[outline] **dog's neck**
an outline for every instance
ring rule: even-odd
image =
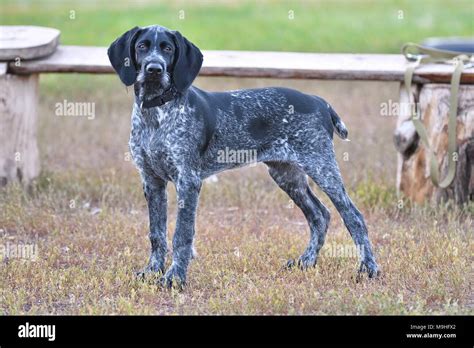
[[[140,119],[144,126],[154,129],[160,128],[168,120],[172,120],[183,113],[186,108],[187,100],[187,90],[182,93],[177,93],[174,98],[172,98],[158,105],[145,107],[140,97],[136,93],[134,105],[134,114]]]
[[[159,107],[174,99],[178,98],[181,94],[175,87],[173,84],[166,90],[161,94],[148,100],[143,100],[140,97],[140,86],[136,83],[134,87],[136,101],[139,105],[140,109],[146,109],[154,107]]]

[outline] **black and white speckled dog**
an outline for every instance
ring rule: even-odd
[[[320,98],[284,88],[269,88],[242,90],[220,93],[203,91],[191,85],[200,70],[203,58],[200,50],[179,33],[159,26],[136,27],[128,31],[111,44],[108,53],[111,64],[125,85],[134,85],[135,99],[132,115],[130,150],[140,172],[149,209],[151,250],[150,262],[139,275],[163,271],[162,284],[171,287],[174,281],[183,286],[188,266],[193,253],[193,240],[195,232],[195,217],[202,181],[214,173],[244,165],[247,161],[222,160],[222,151],[246,151],[256,154],[256,160],[267,165],[271,176],[303,212],[308,222],[311,233],[309,245],[297,261],[290,260],[287,266],[297,265],[304,269],[315,266],[318,254],[324,242],[330,218],[329,212],[313,193],[308,184],[306,174],[327,194],[341,215],[354,241],[360,250],[361,262],[360,272],[365,271],[371,278],[379,272],[372,252],[364,219],[347,194],[335,158],[332,140],[334,131],[343,139],[347,139],[347,131],[343,123],[329,104]],[[167,205],[166,186],[169,180],[176,185],[178,201],[176,229],[173,239],[173,260],[168,270],[164,273],[167,250],[166,232],[167,224]]]

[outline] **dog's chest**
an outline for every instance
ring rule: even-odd
[[[181,168],[186,162],[186,158],[189,151],[189,131],[186,127],[186,119],[181,115],[180,110],[151,110],[146,113],[142,113],[134,108],[134,112],[132,115],[132,125],[130,141],[130,147],[134,161],[140,170],[151,170],[153,174],[169,180],[173,180],[179,172]]]

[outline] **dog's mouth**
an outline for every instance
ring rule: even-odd
[[[137,81],[139,94],[138,98],[139,98],[140,105],[145,105],[143,106],[154,104],[154,100],[155,101],[159,100],[162,95],[171,87],[171,79],[169,73],[165,73],[157,78],[152,78],[146,77],[141,71],[137,78]]]

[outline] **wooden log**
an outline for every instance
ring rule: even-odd
[[[38,81],[38,75],[30,75],[22,76],[5,74],[0,77],[0,137],[1,141],[0,152],[0,186],[3,186],[10,182],[19,182],[24,185],[26,185],[39,174],[40,170],[38,149],[36,139],[37,125]]]
[[[434,187],[430,178],[428,153],[415,131],[408,112],[400,113],[395,134],[395,145],[399,153],[397,173],[397,189],[411,200],[417,203],[429,202],[437,204],[452,199],[458,204],[462,204],[474,199],[474,86],[465,85],[460,86],[458,100],[457,125],[456,133],[458,150],[455,157],[456,163],[456,175],[451,185],[445,189]],[[448,166],[447,150],[448,138],[447,128],[449,111],[450,86],[446,84],[427,84],[422,86],[419,93],[418,104],[423,122],[426,128],[432,149],[436,152],[440,167],[441,178],[446,177]],[[401,86],[401,103],[408,101],[404,86]]]

